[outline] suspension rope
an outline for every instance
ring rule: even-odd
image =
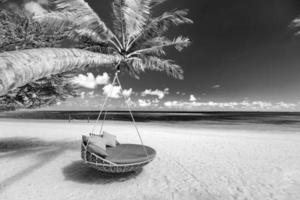
[[[91,133],[94,133],[95,128],[98,123],[101,116],[104,108],[107,102],[113,91],[113,87],[116,81],[117,73],[120,71],[117,71],[114,78],[112,83],[112,87],[109,93],[106,97],[101,107],[101,109],[96,121],[93,126]],[[87,146],[89,145],[90,137],[88,137],[87,144],[85,150],[85,152],[84,161],[87,162],[86,153],[87,155]],[[104,120],[105,120],[107,111],[105,111],[105,115],[103,120],[102,122],[101,129],[99,134],[101,134],[102,128],[103,128]]]
[[[107,102],[113,91],[113,87],[116,81],[116,79],[118,71],[117,71],[112,83],[112,87],[109,93],[106,97],[103,104],[102,103],[101,109],[96,121],[93,126],[92,130],[92,134],[94,132],[95,128],[98,123],[101,116],[104,108]],[[102,122],[102,126],[101,128],[103,127],[103,123]]]
[[[138,134],[139,138],[140,141],[143,147],[145,153],[148,159],[149,156],[147,151],[145,147],[140,133],[136,124],[136,121],[135,120],[129,104],[125,96],[122,91],[123,91],[123,89],[120,81],[118,77],[118,75],[116,72],[116,79],[120,87],[121,91],[121,95],[123,96],[124,100],[127,105],[129,112],[135,128]]]
[[[116,65],[116,67],[115,67],[117,71],[116,70],[114,80],[112,84],[112,88],[111,88],[109,96],[107,96],[108,99],[110,95],[111,97],[112,91],[113,93],[114,84],[116,80],[117,75],[120,71],[119,68],[121,61],[119,61]],[[101,135],[103,128],[104,123],[106,119],[107,114],[107,110],[105,110],[104,116],[102,121],[101,126],[99,133],[99,135]],[[104,108],[103,106],[102,111]],[[105,103],[104,104],[105,106]]]
[[[104,123],[106,119],[107,114],[107,110],[105,110],[104,116],[102,121],[101,126],[99,133],[99,135],[101,135],[103,128]]]
[[[95,129],[95,128],[99,121],[104,109],[107,102],[109,98],[112,94],[114,86],[115,83],[117,82],[120,88],[121,94],[128,108],[133,124],[138,134],[139,138],[140,141],[143,147],[143,149],[148,159],[149,156],[144,144],[140,133],[137,126],[130,106],[124,94],[123,93],[123,89],[120,81],[118,77],[118,73],[120,72],[119,67],[120,61],[116,66],[117,72],[116,70],[115,76],[112,83],[112,87],[109,93],[106,97],[103,104],[102,103],[101,109],[96,121],[93,126],[92,131],[93,134]],[[107,111],[105,111],[104,118],[103,118],[99,134],[100,135],[103,129],[104,122],[106,118],[107,114]],[[89,139],[88,138],[87,144],[89,143]]]

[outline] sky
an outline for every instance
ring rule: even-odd
[[[134,110],[175,110],[198,111],[300,111],[300,38],[294,34],[298,31],[288,26],[300,13],[300,1],[294,0],[194,0],[169,0],[153,10],[156,17],[166,10],[189,8],[190,12],[189,16],[195,23],[191,25],[185,25],[173,28],[168,33],[170,37],[181,35],[188,36],[192,41],[192,45],[180,53],[169,49],[167,55],[183,68],[185,76],[184,80],[176,80],[163,73],[151,72],[142,75],[140,80],[136,80],[125,74],[120,74],[120,80],[125,91],[121,91],[119,87],[115,87],[107,108],[112,110],[127,109],[121,95],[123,93]],[[64,110],[94,110],[99,108],[105,96],[112,87],[111,82],[114,72],[104,67],[99,74],[82,74],[73,80],[83,86],[80,97],[70,99],[65,102],[59,102],[56,106],[45,109]],[[111,0],[87,0],[90,5],[107,24],[111,26]],[[37,5],[27,0],[25,4],[26,9],[36,12],[44,12]],[[37,0],[41,5],[48,0]]]

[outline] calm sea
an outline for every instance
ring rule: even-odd
[[[162,112],[140,111],[134,111],[133,113],[134,117],[137,122],[152,122],[175,125],[184,124],[189,125],[186,127],[199,126],[209,128],[230,128],[253,129],[276,130],[291,130],[294,132],[300,132],[300,112]],[[99,112],[97,111],[21,111],[16,112],[4,112],[0,113],[0,119],[20,119],[59,120],[71,122],[79,121],[88,122],[97,119]],[[130,121],[131,119],[130,114],[126,111],[107,111],[106,120]],[[104,112],[100,118],[103,120]]]
[[[163,112],[141,111],[134,111],[133,113],[135,120],[140,122],[155,121],[200,121],[233,122],[258,123],[283,124],[300,124],[300,112]],[[67,120],[94,120],[98,117],[99,113],[98,111],[20,111],[16,112],[4,112],[0,113],[0,118],[7,118],[30,119],[44,119]],[[114,120],[127,121],[131,120],[130,114],[126,111],[108,111],[106,117],[107,120]],[[104,114],[103,112],[100,118],[103,118]]]

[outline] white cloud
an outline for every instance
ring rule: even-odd
[[[78,76],[73,78],[71,82],[75,84],[79,85],[86,88],[93,89],[97,87],[97,85],[104,85],[108,83],[110,78],[108,74],[106,72],[102,74],[104,75],[99,75],[95,78],[93,74],[88,72],[86,76],[82,74],[78,75]]]
[[[125,97],[130,97],[133,93],[133,91],[131,87],[130,89],[126,90],[125,88],[122,93]]]
[[[253,101],[255,102],[252,102],[252,105],[256,107],[265,108],[270,107],[273,105],[269,102],[257,101]]]
[[[112,84],[108,84],[106,85],[102,88],[103,92],[103,93],[105,96],[109,96],[111,98],[117,98],[115,99],[122,97],[120,96],[121,94],[121,87],[119,86],[113,86]]]
[[[214,85],[210,88],[217,89],[221,87],[222,86],[218,84]]]
[[[142,107],[147,107],[151,106],[151,102],[152,101],[148,100],[139,99],[138,102],[139,106]]]
[[[81,92],[80,94],[80,98],[83,99],[85,98],[85,92]]]
[[[191,94],[190,97],[189,101],[194,102],[197,100],[193,94]]]
[[[119,86],[113,86],[112,84],[108,84],[106,85],[102,88],[103,92],[103,95],[108,96],[108,94],[110,98],[114,98],[117,99],[123,97],[120,95],[124,95],[127,99],[127,100],[131,98],[129,97],[134,93],[132,89],[133,88],[127,89],[123,89],[122,94],[121,91],[121,87]]]
[[[165,95],[169,94],[169,88],[165,88],[163,91],[161,90],[156,89],[156,90],[147,89],[141,93],[141,96],[148,96],[146,95],[156,96],[160,99],[162,99],[166,96]]]
[[[96,78],[96,83],[99,85],[104,85],[108,83],[110,79],[109,75],[105,72],[101,75],[98,75]]]
[[[167,107],[181,107],[178,103],[180,102],[177,101],[168,101],[164,102],[164,105]]]
[[[292,108],[296,107],[297,105],[293,103],[291,103],[279,102],[279,104],[278,102],[276,106],[283,108],[289,109]]]
[[[136,102],[132,101],[133,100],[129,97],[128,97],[125,102],[125,103],[129,104],[130,107],[136,107],[137,106]]]
[[[251,101],[243,100],[245,101],[237,102],[218,102],[210,101],[206,102],[186,101],[168,101],[164,102],[164,106],[168,108],[185,109],[198,109],[217,110],[239,110],[260,111],[282,110],[292,109],[296,107],[297,107],[297,105],[292,103],[288,103],[284,102],[274,103],[263,101]]]
[[[39,3],[32,1],[29,2],[24,5],[25,10],[26,10],[36,16],[45,14],[46,12],[47,14],[47,10],[44,9]]]
[[[168,101],[163,104],[168,107],[186,108],[192,108],[197,107],[201,108],[205,107],[212,108],[234,108],[234,107],[239,105],[239,103],[235,102],[215,102],[211,101],[205,102],[198,102],[194,101],[190,102],[180,101]]]
[[[90,97],[94,97],[95,95],[94,96],[94,91],[92,91],[88,92],[88,93]]]
[[[159,99],[156,99],[152,100],[152,103],[157,104],[160,102]]]

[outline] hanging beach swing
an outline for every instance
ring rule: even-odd
[[[127,105],[131,118],[140,140],[141,144],[118,144],[114,147],[107,147],[105,152],[106,156],[100,155],[94,152],[89,148],[90,142],[90,137],[82,140],[81,147],[81,157],[87,165],[98,170],[102,172],[113,173],[122,173],[134,171],[141,169],[144,166],[149,163],[154,159],[156,155],[156,151],[152,148],[144,145],[140,134],[134,119],[130,106],[122,92],[122,87],[118,77],[119,70],[118,69],[113,80],[112,86],[117,82],[121,89],[121,93]],[[92,130],[92,135],[95,136],[95,134],[93,134],[95,127],[98,122],[106,104],[109,97],[112,93],[113,87],[108,95],[107,95],[101,109],[95,124]],[[102,122],[100,132],[97,136],[102,138],[103,132],[103,125],[106,118],[106,110]]]

